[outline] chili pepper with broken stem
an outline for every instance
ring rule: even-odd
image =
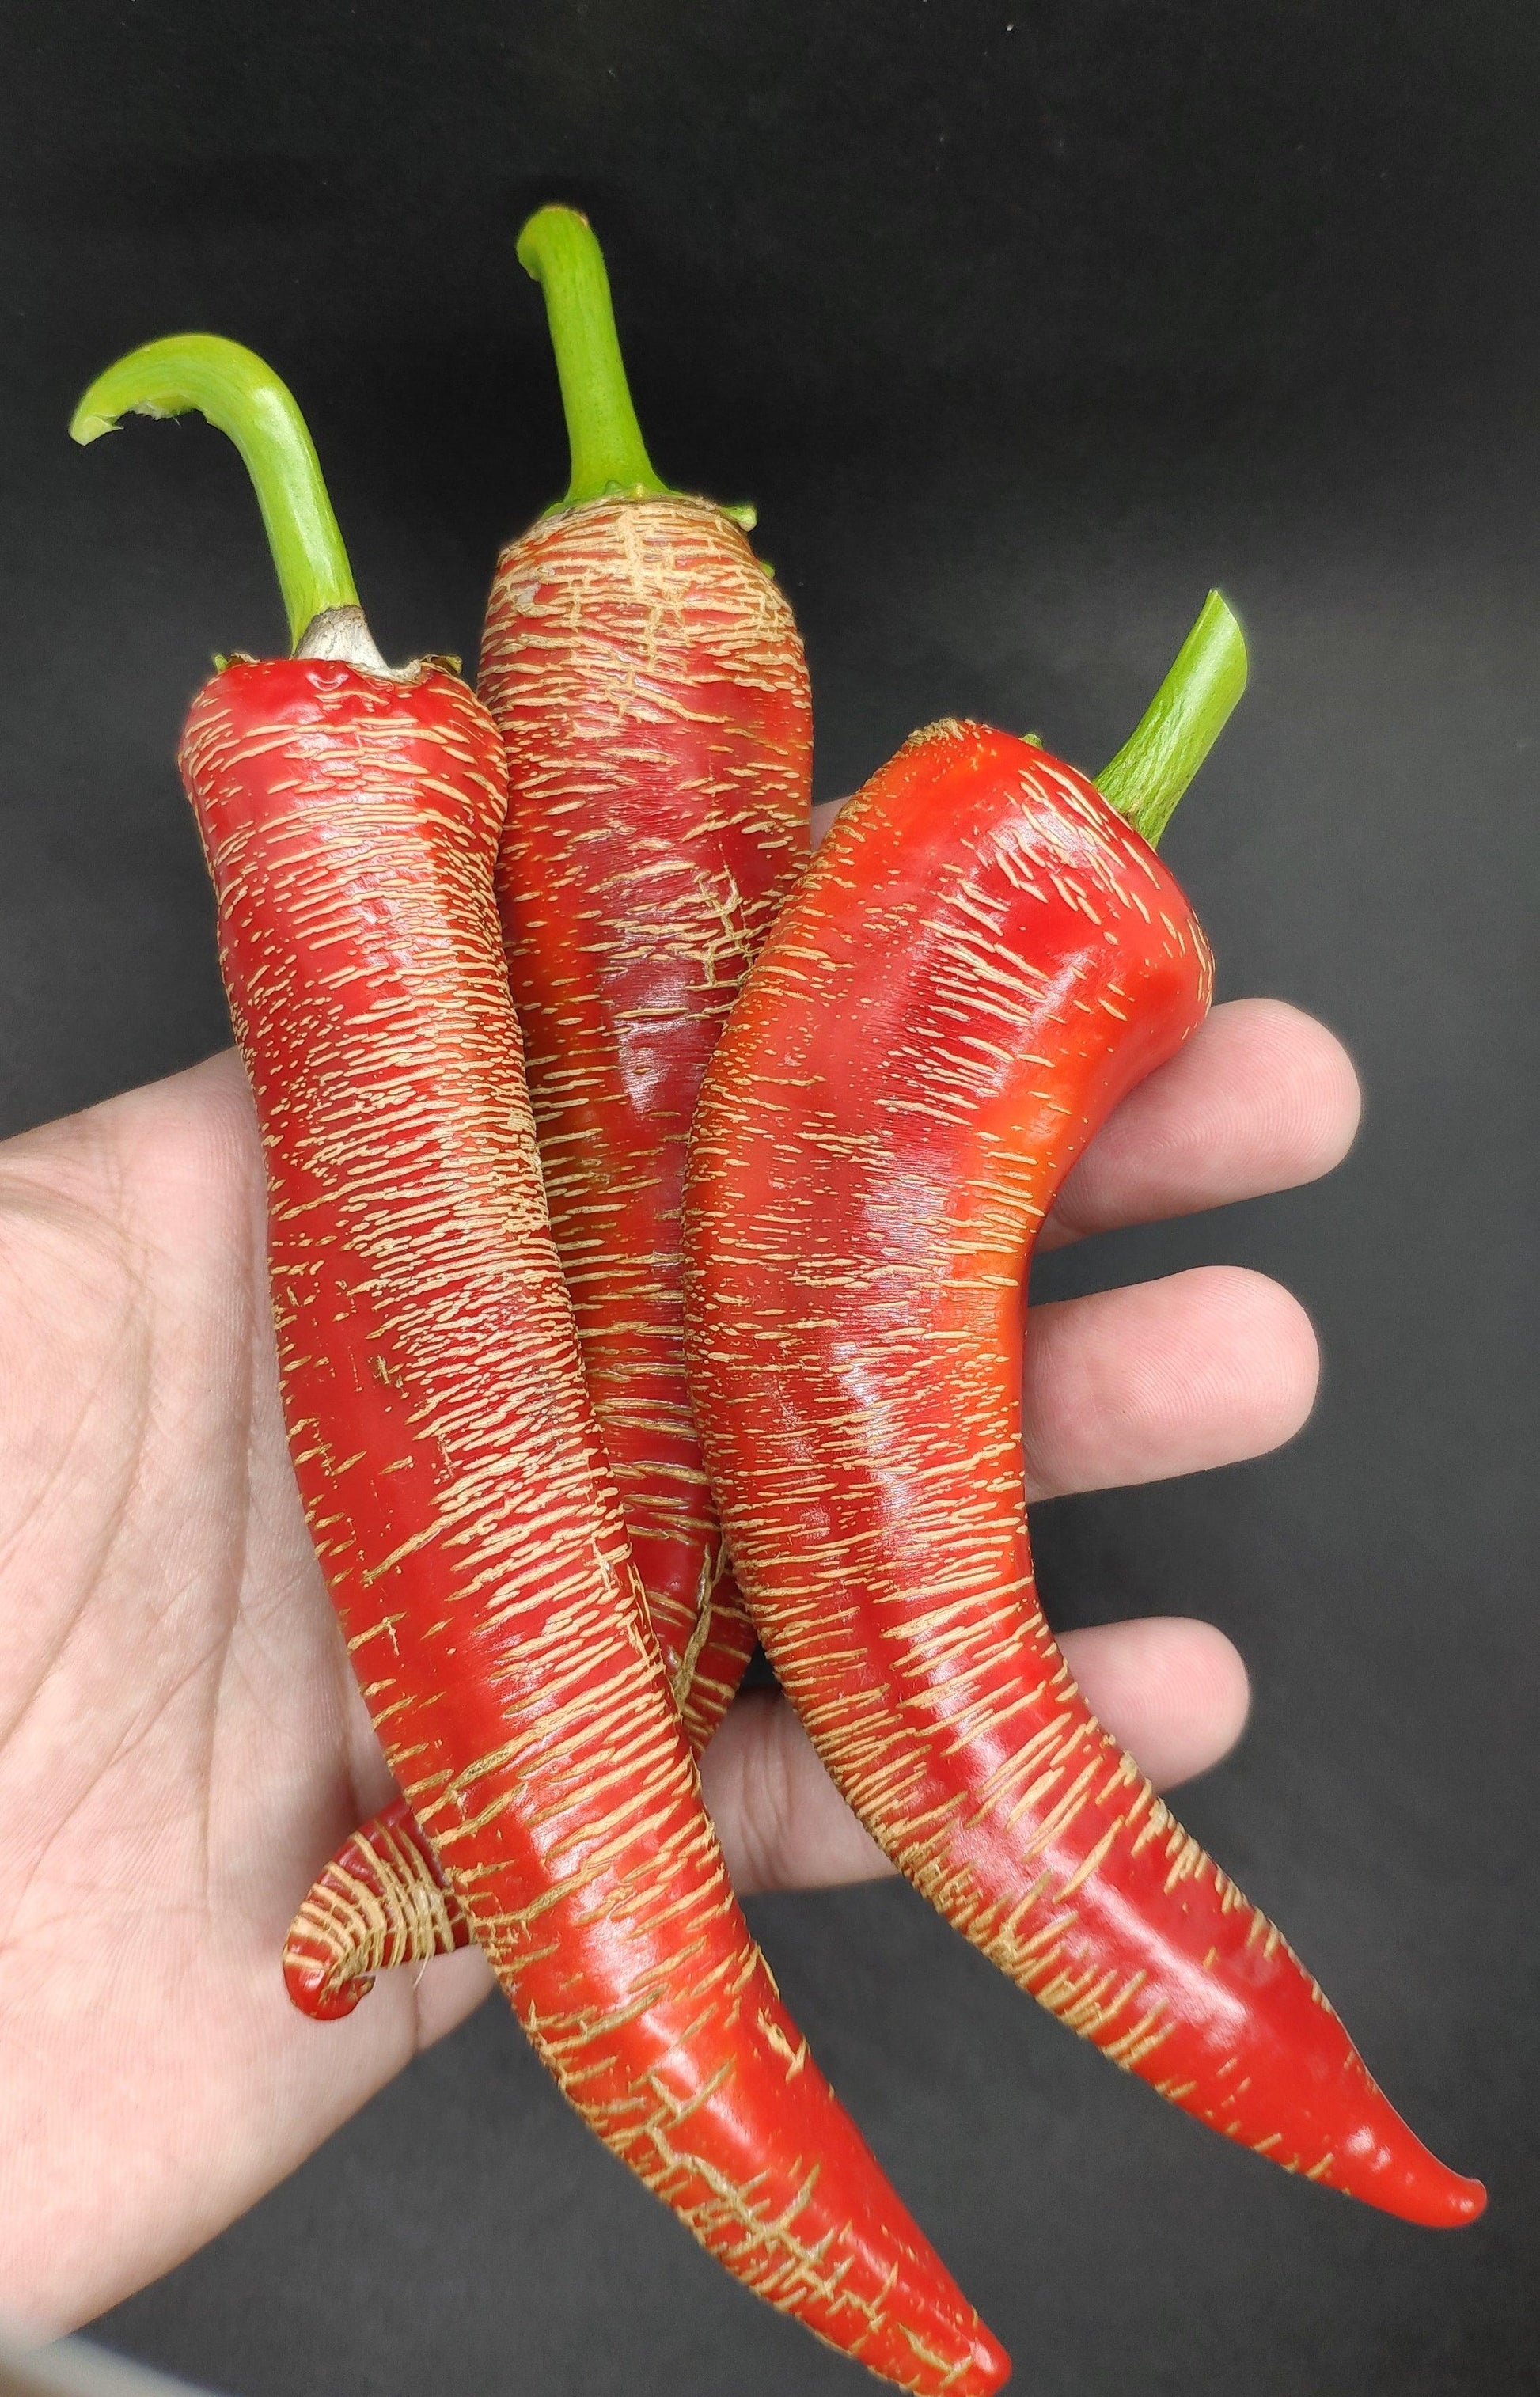
[[[889,1855],[957,1927],[1044,2005],[1174,2103],[1260,2153],[1420,2223],[1457,2225],[1480,2212],[1483,2191],[1440,2165],[1390,2109],[1323,1996],[1273,1927],[1215,1867],[1091,1714],[1042,1619],[1028,1542],[1022,1440],[1023,1293],[1035,1237],[1067,1171],[1119,1097],[1180,1048],[1208,1010],[1212,969],[1203,932],[1152,843],[1244,684],[1240,631],[1215,595],[1142,728],[1095,786],[1038,746],[977,725],[947,721],[924,730],[850,802],[773,930],[709,1066],[692,1132],[685,1245],[691,1393],[735,1564],[772,1665],[839,1789]]]
[[[523,227],[517,255],[545,294],[569,433],[572,471],[565,498],[500,555],[487,609],[479,688],[508,747],[511,804],[498,855],[498,895],[554,1235],[576,1314],[583,1366],[652,1622],[691,1743],[703,1748],[731,1702],[754,1642],[729,1566],[689,1404],[678,1245],[689,1123],[707,1062],[745,971],[808,856],[812,718],[805,659],[788,603],[744,538],[745,515],[666,488],[653,470],[631,403],[600,247],[582,215],[553,206]],[[297,2005],[322,2019],[349,2013],[380,1971],[464,1946],[469,1931],[400,1799],[351,1838],[320,1875],[296,1917],[285,1948],[285,1978]]]
[[[227,663],[194,699],[181,756],[217,897],[221,966],[262,1133],[269,1188],[269,1257],[281,1395],[297,1479],[322,1568],[384,1750],[521,2022],[577,2110],[737,2277],[877,2371],[914,2390],[994,2389],[1008,2366],[897,2202],[810,2060],[736,1908],[645,1611],[591,1408],[544,1204],[491,887],[506,798],[502,745],[490,718],[456,677],[430,662],[387,670],[368,636],[309,439],[289,394],[258,358],[230,343],[193,335],[136,351],[91,385],[71,429],[91,441],[131,408],[163,416],[198,408],[237,441],[256,483],[285,594],[296,655]]]

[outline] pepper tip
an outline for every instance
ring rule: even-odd
[[[1421,2228],[1441,2231],[1464,2229],[1481,2217],[1487,2207],[1487,2190],[1480,2181],[1445,2171],[1437,2177],[1409,2187],[1398,2200],[1392,2200],[1386,2208]]]
[[[373,1975],[361,1975],[336,1982],[324,1961],[301,1950],[289,1949],[283,1958],[283,1975],[289,2002],[300,2012],[318,2022],[341,2021],[352,2014],[373,1985]]]
[[[981,2322],[971,2357],[971,2369],[967,2385],[981,2397],[990,2397],[1012,2377],[1012,2362],[1009,2353]]]
[[[1486,2211],[1488,2196],[1485,2185],[1477,2178],[1457,2177],[1455,2187],[1450,2191],[1450,2226],[1455,2228],[1463,2227],[1479,2219]]]
[[[1396,2116],[1392,2123],[1397,2138],[1377,2140],[1373,2164],[1366,2174],[1354,2171],[1350,2163],[1339,2181],[1334,2173],[1332,2179],[1346,2192],[1419,2227],[1438,2230],[1457,2230],[1476,2221],[1485,2211],[1488,2194],[1482,2182],[1445,2167]]]

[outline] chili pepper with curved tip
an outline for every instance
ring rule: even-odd
[[[1028,1541],[1022,1441],[1023,1288],[1035,1237],[1066,1172],[1117,1101],[1190,1037],[1211,1000],[1211,955],[1192,911],[1151,844],[1245,680],[1239,630],[1215,596],[1142,730],[1096,787],[1041,749],[983,726],[946,721],[918,732],[848,806],[772,931],[709,1067],[692,1133],[685,1242],[691,1389],[735,1563],[772,1665],[843,1794],[887,1853],[948,1920],[1050,2010],[1175,2104],[1264,2155],[1419,2223],[1457,2225],[1480,2212],[1484,2193],[1435,2162],[1377,2090],[1327,2002],[1273,1927],[1212,1864],[1088,1710],[1040,1614]]]
[[[430,663],[389,672],[368,640],[309,440],[288,392],[248,351],[193,336],[134,353],[91,386],[72,429],[90,440],[134,407],[163,415],[199,407],[241,444],[264,503],[299,654],[228,663],[194,698],[181,753],[218,901],[221,967],[261,1126],[269,1182],[269,1254],[282,1396],[295,1470],[323,1571],[385,1752],[536,2050],[584,2119],[741,2280],[876,2370],[912,2390],[994,2389],[1008,2366],[898,2203],[810,2060],[735,1905],[644,1608],[583,1378],[572,1319],[546,1217],[491,888],[505,797],[502,746],[492,721],[459,680]]]
[[[743,537],[744,515],[666,489],[652,469],[629,396],[601,250],[586,221],[569,208],[543,208],[523,228],[517,254],[546,297],[571,449],[571,483],[562,501],[501,553],[486,612],[479,690],[508,747],[511,802],[498,856],[498,895],[554,1235],[575,1310],[585,1373],[654,1627],[692,1746],[704,1748],[736,1691],[755,1641],[728,1563],[690,1409],[684,1355],[679,1235],[689,1124],[704,1069],[744,972],[809,853],[811,726],[807,668],[789,605]],[[382,1970],[465,1946],[470,1934],[406,1804],[398,1799],[347,1841],[307,1895],[285,1942],[285,1977],[295,2004],[320,2019],[346,2015]]]

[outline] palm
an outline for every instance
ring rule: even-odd
[[[208,2236],[294,2163],[411,2053],[418,2027],[407,1989],[391,1989],[340,2037],[322,2037],[286,2007],[276,1960],[288,1916],[318,1858],[388,1787],[350,1677],[298,1505],[278,1415],[265,1293],[260,1163],[242,1076],[227,1057],[9,1145],[0,1179],[0,1782],[7,1970],[0,1987],[0,2151],[23,2185],[3,2212],[0,2283],[45,2316],[96,2307]]]
[[[320,2029],[287,2006],[277,1959],[290,1914],[326,1854],[390,1788],[315,1566],[284,1444],[267,1314],[260,1154],[242,1074],[228,1056],[0,1147],[0,1916],[6,1963],[0,1996],[0,2287],[8,2309],[49,2327],[84,2318],[171,2265],[279,2178],[489,1986],[474,1951],[383,1981],[348,2022]],[[1308,1406],[1315,1369],[1296,1309],[1257,1276],[1210,1273],[1042,1312],[1026,1413],[1038,1489],[1142,1478],[1252,1453],[1288,1433]],[[1330,1038],[1290,1010],[1223,1010],[1188,1054],[1132,1100],[1066,1193],[1065,1222],[1078,1229],[1284,1185],[1329,1164],[1352,1131],[1352,1076]],[[782,1706],[743,1701],[707,1755],[706,1784],[740,1886],[835,1880],[881,1868]],[[1212,1762],[1239,1731],[1244,1672],[1217,1632],[1177,1622],[1079,1634],[1075,1667],[1105,1717],[1165,1780]],[[1199,1407],[1164,1404],[1200,1346],[1206,1392]],[[1213,1376],[1227,1339],[1236,1387]]]

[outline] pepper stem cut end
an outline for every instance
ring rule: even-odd
[[[587,219],[570,208],[548,205],[528,220],[517,240],[518,261],[542,289],[558,373],[570,450],[571,479],[561,506],[575,506],[605,496],[663,494],[670,491],[650,464],[629,391],[602,252]]]
[[[278,376],[256,354],[231,341],[206,334],[186,334],[151,342],[126,355],[95,381],[80,401],[71,423],[72,438],[86,445],[113,430],[127,411],[165,420],[194,409],[229,436],[241,453],[256,491],[287,611],[292,646],[297,651],[315,619],[332,610],[358,609],[358,595],[313,443],[293,396]]]
[[[1103,795],[1153,846],[1157,845],[1179,800],[1200,768],[1246,688],[1248,669],[1246,643],[1239,623],[1219,592],[1212,590],[1168,674],[1131,737],[1096,781]]]

